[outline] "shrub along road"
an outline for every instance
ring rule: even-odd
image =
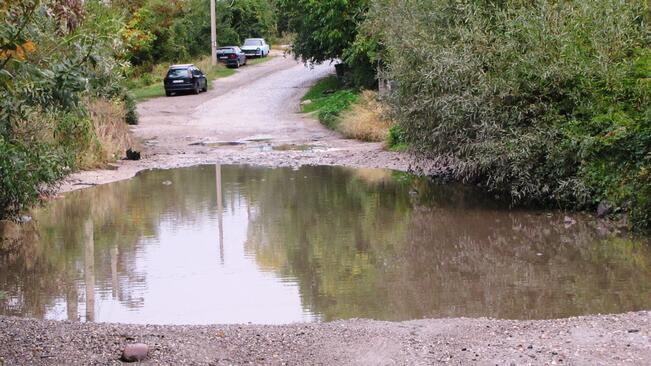
[[[118,364],[121,351],[126,343],[143,342],[150,346],[150,362],[154,364],[336,364],[365,365],[390,364],[484,364],[488,365],[535,364],[651,364],[651,316],[647,311],[627,314],[540,321],[516,321],[481,319],[416,320],[398,323],[354,320],[317,324],[297,324],[281,326],[246,325],[242,326],[137,326],[45,321],[0,317],[0,364]],[[114,170],[80,172],[70,177],[62,187],[63,192],[88,186],[129,178],[141,170],[216,163],[227,164],[243,163],[277,166],[312,164],[382,167],[405,170],[413,163],[407,155],[382,151],[381,144],[346,140],[325,128],[309,116],[298,113],[300,98],[314,82],[333,71],[328,65],[308,69],[290,59],[279,57],[266,63],[244,68],[231,77],[217,81],[214,89],[205,94],[153,99],[140,104],[141,123],[132,130],[142,142],[143,160],[119,162]],[[310,149],[291,149],[300,145],[310,145]]]

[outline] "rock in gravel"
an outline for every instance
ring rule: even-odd
[[[141,343],[136,343],[134,344],[130,344],[126,345],[123,351],[122,356],[122,361],[129,362],[137,362],[145,360],[149,354],[149,349],[148,345]]]
[[[312,100],[308,99],[303,101],[299,104],[303,106],[304,106],[312,104]]]
[[[568,228],[576,224],[577,222],[576,220],[568,216],[565,216],[564,221],[565,228]]]

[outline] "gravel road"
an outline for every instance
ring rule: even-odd
[[[62,322],[0,317],[0,364],[17,365],[119,364],[120,352],[127,343],[141,342],[148,344],[151,351],[147,364],[194,365],[313,365],[430,365],[441,364],[464,365],[651,365],[651,315],[648,311],[615,315],[605,315],[541,321],[520,321],[477,319],[416,320],[398,323],[358,320],[276,326],[251,325],[231,326],[145,326]],[[291,166],[309,164],[377,167],[406,170],[414,163],[408,155],[383,151],[380,144],[347,140],[324,128],[308,116],[297,114],[300,98],[314,81],[334,71],[329,64],[310,69],[277,53],[273,59],[265,63],[240,69],[234,76],[216,81],[214,89],[205,94],[153,99],[139,104],[141,123],[132,130],[142,142],[143,159],[139,161],[121,161],[110,169],[77,173],[69,178],[61,188],[62,192],[128,178],[145,169],[220,163],[242,163],[275,166]],[[275,151],[273,147],[292,144],[312,146],[307,150]]]
[[[619,315],[583,317],[549,321],[512,321],[481,319],[455,319],[417,320],[398,323],[358,320],[273,326],[250,325],[170,326],[144,326],[44,321],[14,318],[0,318],[0,359],[9,365],[97,365],[120,364],[121,349],[128,343],[141,342],[150,346],[150,357],[145,364],[189,365],[480,365],[651,365],[650,315],[647,311]]]
[[[152,99],[139,104],[140,124],[132,129],[142,143],[143,161],[121,161],[110,169],[81,172],[73,175],[60,187],[63,192],[129,178],[142,170],[156,168],[170,168],[206,164],[249,164],[269,166],[330,165],[408,170],[415,162],[408,154],[383,151],[381,143],[366,143],[345,139],[338,134],[326,129],[311,116],[299,113],[300,99],[317,80],[334,72],[334,66],[326,64],[310,68],[276,51],[271,60],[260,64],[243,67],[233,76],[215,81],[213,89],[198,96],[190,95]],[[294,145],[307,145],[309,149],[297,150],[273,150]]]

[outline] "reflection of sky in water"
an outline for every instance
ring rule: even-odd
[[[225,166],[220,168],[221,180],[213,166],[148,172],[131,180],[72,193],[36,213],[38,235],[26,236],[26,243],[17,253],[0,257],[0,287],[9,297],[0,303],[0,313],[41,318],[130,323],[178,324],[251,323],[273,324],[364,317],[391,321],[426,317],[481,316],[526,319],[638,310],[651,307],[651,251],[647,241],[599,234],[594,222],[579,219],[572,227],[563,227],[563,212],[547,216],[534,211],[509,211],[466,188],[432,185],[422,180],[382,170],[361,170],[326,167],[306,167],[299,170]]]
[[[297,283],[282,280],[272,273],[258,271],[254,258],[246,257],[243,244],[246,239],[248,219],[246,209],[225,210],[223,218],[224,236],[223,253],[220,249],[217,213],[205,211],[196,214],[197,220],[188,225],[178,221],[171,215],[162,218],[159,224],[158,236],[160,240],[151,237],[141,239],[135,252],[135,265],[132,272],[142,274],[146,281],[132,284],[122,283],[117,286],[127,286],[132,298],[140,299],[138,306],[128,306],[112,296],[112,289],[96,289],[95,310],[95,321],[143,324],[196,324],[219,323],[289,323],[315,320],[314,316],[302,309]],[[56,306],[48,311],[46,317],[50,319],[66,319],[65,302],[57,302]],[[86,312],[85,303],[80,303],[80,315]],[[83,277],[78,286],[84,288]]]
[[[104,304],[99,308],[99,318],[116,319],[131,323],[210,323],[215,322],[244,323],[248,322],[261,323],[269,322],[282,323],[310,320],[302,311],[297,285],[280,282],[275,276],[259,272],[253,259],[245,257],[243,244],[246,239],[247,218],[245,211],[236,210],[233,215],[227,212],[224,218],[224,261],[221,265],[218,225],[215,217],[209,218],[204,215],[191,226],[165,221],[161,222],[160,242],[145,241],[137,253],[136,270],[147,274],[146,288],[141,290],[145,300],[142,308],[134,312],[114,303]],[[163,308],[156,304],[167,304]]]

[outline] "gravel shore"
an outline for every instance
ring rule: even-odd
[[[147,326],[46,321],[0,317],[0,362],[9,365],[105,365],[120,364],[121,351],[126,344],[140,342],[150,346],[150,357],[145,364],[194,365],[436,365],[647,365],[651,364],[651,312],[638,312],[616,315],[593,316],[541,321],[518,321],[479,319],[453,319],[419,320],[395,323],[366,320],[352,320],[323,323],[292,324],[279,326],[246,325],[174,326]]]

